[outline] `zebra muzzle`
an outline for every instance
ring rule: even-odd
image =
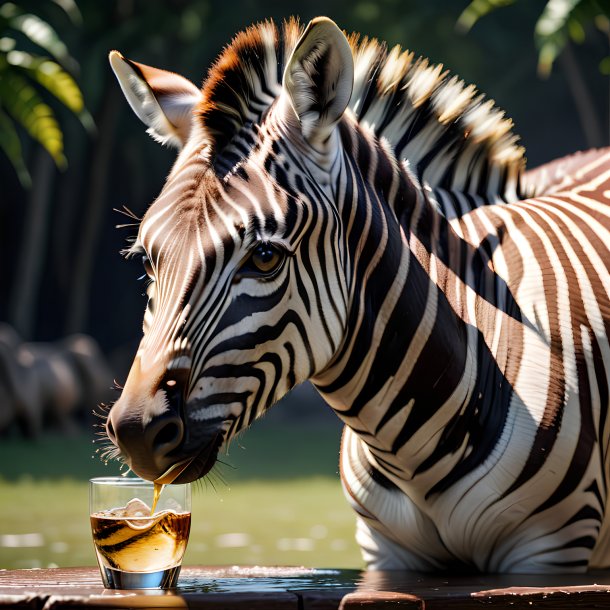
[[[154,480],[166,474],[170,468],[174,467],[178,459],[183,458],[180,463],[185,461],[184,456],[179,455],[179,451],[184,439],[184,424],[180,416],[170,411],[155,415],[142,409],[138,409],[132,404],[120,403],[120,401],[114,405],[109,414],[106,427],[108,437],[120,450],[130,468],[141,477],[148,480]]]

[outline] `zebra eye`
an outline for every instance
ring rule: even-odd
[[[146,254],[142,256],[142,261],[144,269],[146,274],[150,279],[154,279],[154,272],[149,258]]]
[[[285,259],[285,254],[283,250],[273,244],[266,242],[260,242],[253,251],[241,271],[255,275],[259,275],[270,276],[280,268]]]

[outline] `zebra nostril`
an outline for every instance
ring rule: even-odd
[[[153,448],[155,449],[164,445],[175,443],[176,440],[181,437],[181,431],[179,426],[175,422],[170,422],[163,427],[156,435],[153,440]]]
[[[166,415],[161,417],[156,421],[151,422],[145,433],[149,443],[149,447],[156,456],[160,457],[166,455],[178,447],[182,443],[184,426],[181,419],[175,416],[168,416]]]
[[[108,437],[110,441],[116,445],[116,436],[110,415],[109,415],[106,422],[106,432]]]

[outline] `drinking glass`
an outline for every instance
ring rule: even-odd
[[[110,477],[90,479],[90,518],[94,545],[104,586],[113,589],[168,589],[176,586],[184,553],[187,545],[191,520],[191,492],[189,484],[160,486],[138,478]],[[152,513],[155,489],[162,490],[155,508]]]

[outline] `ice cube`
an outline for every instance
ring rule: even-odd
[[[138,498],[134,498],[128,502],[126,506],[113,508],[106,511],[103,511],[105,515],[118,518],[135,517],[149,517],[151,513],[150,507],[144,502]]]
[[[135,499],[130,500],[125,508],[124,517],[150,517],[151,513],[151,508],[144,502],[137,498],[133,498]]]

